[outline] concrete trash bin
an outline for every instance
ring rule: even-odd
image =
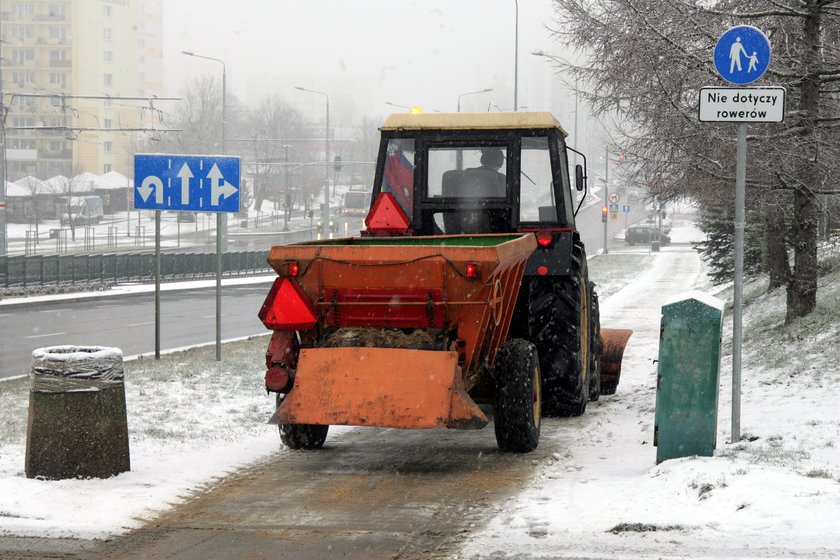
[[[93,346],[58,346],[33,350],[25,464],[25,473],[28,478],[63,479],[70,478],[105,478],[130,470],[130,466],[122,351],[117,348]]]

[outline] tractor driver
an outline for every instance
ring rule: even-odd
[[[484,196],[493,197],[504,197],[506,194],[506,175],[498,170],[504,165],[504,154],[501,148],[484,148],[480,160],[481,166],[476,168],[472,168],[465,170],[468,172],[474,172],[479,178],[482,192]]]

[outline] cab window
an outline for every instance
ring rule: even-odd
[[[414,145],[414,139],[390,139],[387,145],[385,162],[380,187],[380,192],[392,193],[411,221],[413,217],[414,183],[415,150]]]
[[[557,222],[555,193],[548,138],[547,136],[522,138],[521,152],[520,193],[520,203],[519,222]]]

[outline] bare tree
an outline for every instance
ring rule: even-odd
[[[264,200],[279,195],[281,184],[283,191],[289,193],[292,185],[286,184],[286,179],[289,175],[284,168],[288,162],[290,151],[298,157],[306,151],[304,146],[294,140],[302,138],[306,122],[302,114],[279,95],[274,94],[263,98],[256,107],[247,112],[244,129],[245,138],[249,139],[250,152],[253,159],[254,193],[256,208],[260,209]]]
[[[793,271],[787,279],[788,319],[805,315],[815,308],[817,284],[817,193],[831,189],[831,180],[838,172],[840,149],[836,128],[840,74],[840,50],[836,49],[840,15],[836,0],[774,0],[722,1],[716,3],[664,0],[554,0],[557,17],[554,34],[562,44],[581,50],[583,63],[558,60],[559,65],[586,86],[581,92],[600,114],[615,112],[626,121],[618,123],[623,151],[631,156],[636,180],[644,182],[659,199],[688,196],[702,204],[732,204],[735,169],[733,125],[700,123],[696,118],[700,87],[724,84],[713,67],[711,54],[718,37],[733,24],[749,23],[765,30],[774,46],[774,56],[765,81],[785,86],[788,93],[786,122],[749,127],[748,199],[756,206],[766,206],[768,219],[778,224],[780,213],[789,216],[790,236],[778,235],[778,228],[767,228],[767,255],[775,275],[784,275],[786,248],[777,246],[789,237],[794,257]]]

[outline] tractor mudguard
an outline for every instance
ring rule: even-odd
[[[619,382],[621,371],[621,364],[626,345],[633,331],[629,329],[610,329],[602,328],[600,332],[603,345],[603,349],[600,362],[601,364],[601,378],[602,388],[606,386],[612,388],[612,391],[607,390],[604,394],[611,394],[615,392],[615,388]]]

